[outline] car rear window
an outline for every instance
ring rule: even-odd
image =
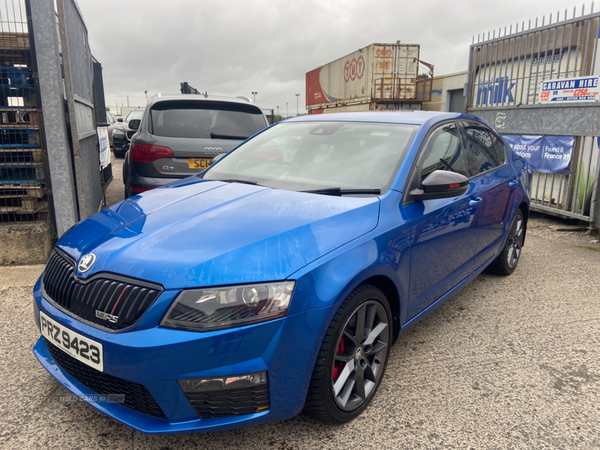
[[[267,123],[260,109],[252,105],[223,102],[195,101],[174,101],[158,103],[151,108],[149,128],[150,133],[159,136],[172,137],[214,139],[225,139],[244,140],[266,127]]]

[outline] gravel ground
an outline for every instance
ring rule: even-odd
[[[109,185],[106,190],[106,200],[107,206],[112,205],[121,201],[124,199],[124,191],[123,176],[122,172],[123,168],[123,163],[124,159],[120,158],[116,158],[111,152],[112,160],[112,167],[113,179]]]
[[[577,228],[568,222],[535,215],[530,221],[527,240],[518,269],[508,278],[482,274],[456,296],[405,335],[393,347],[387,372],[373,404],[356,421],[340,426],[325,425],[303,415],[290,420],[240,430],[181,436],[147,436],[114,422],[86,404],[59,402],[59,396],[68,393],[39,364],[30,350],[38,335],[31,312],[31,289],[43,266],[0,268],[0,379],[0,447],[14,449],[95,448],[128,449],[231,448],[280,450],[342,448],[373,449],[525,449],[600,449],[600,253],[597,238],[575,231],[556,231]],[[123,189],[115,176],[108,199],[115,199]]]

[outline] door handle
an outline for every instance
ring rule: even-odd
[[[479,205],[482,201],[482,198],[478,197],[469,201],[469,206],[475,206]]]
[[[508,185],[511,189],[515,188],[518,184],[518,181],[516,180],[512,180]]]

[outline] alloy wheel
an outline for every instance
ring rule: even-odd
[[[389,345],[389,318],[385,308],[381,303],[375,300],[369,300],[359,305],[352,313],[344,326],[336,347],[332,371],[332,388],[335,401],[340,409],[347,412],[354,411],[365,403],[373,394],[382,377]]]
[[[507,262],[510,269],[514,269],[518,262],[520,255],[523,242],[524,223],[523,219],[520,215],[519,217],[517,217],[512,226],[510,232],[508,239],[508,243]]]

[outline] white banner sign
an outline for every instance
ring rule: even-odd
[[[108,133],[108,127],[98,127],[97,132],[99,145],[100,157],[100,164],[102,169],[106,168],[111,162],[111,156],[109,144]]]
[[[582,101],[598,101],[600,97],[600,80],[598,76],[589,76],[587,77],[582,77],[562,79],[543,81],[541,85],[541,90],[539,99],[540,103]]]

